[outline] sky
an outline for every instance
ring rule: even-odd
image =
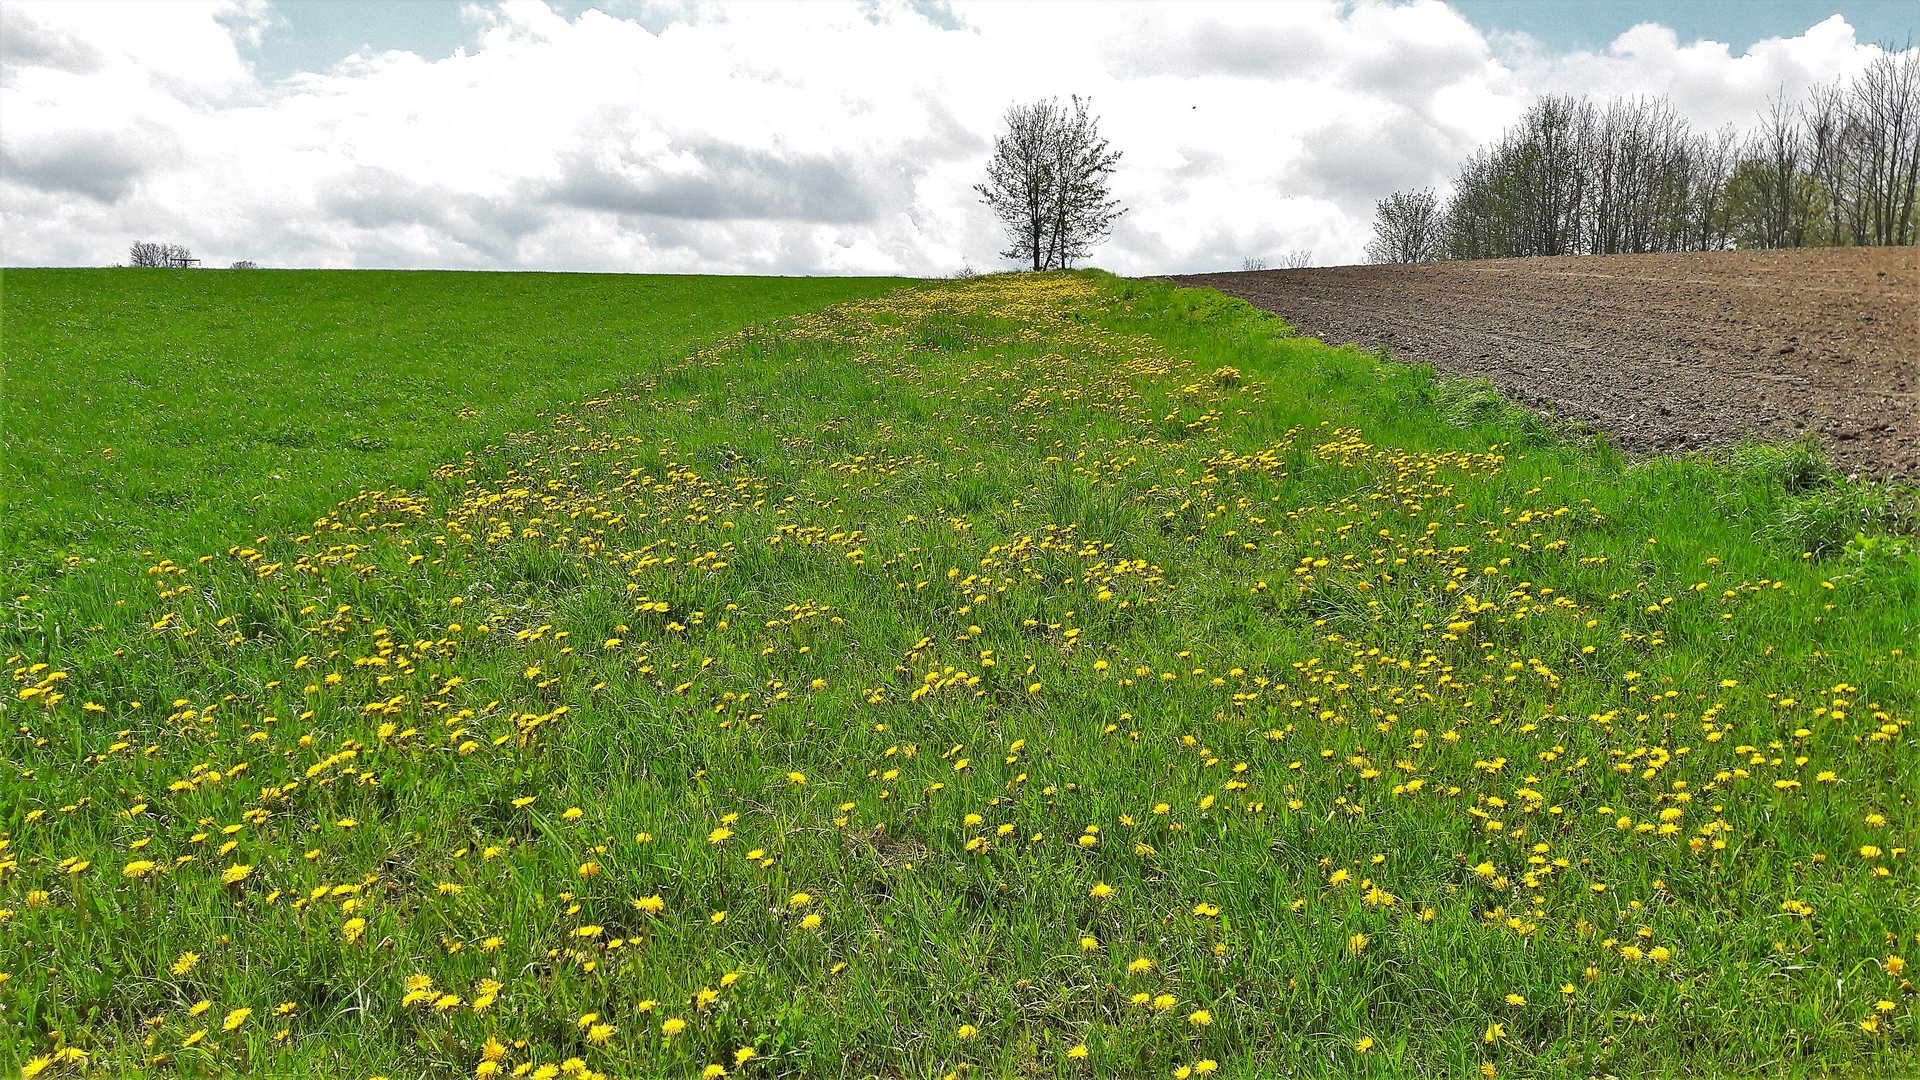
[[[543,0],[469,2],[305,0],[0,2],[0,265],[113,265],[136,239],[183,243],[212,267],[247,258],[265,266],[938,276],[1010,266],[1000,228],[974,192],[1009,104],[1052,96],[1086,95],[1121,159],[1112,190],[1129,210],[1090,262],[1126,275],[1225,269],[1305,251],[1320,265],[1359,261],[1377,200],[1393,190],[1445,185],[1459,163],[1545,93],[1664,94],[1695,124],[1749,126],[1771,96],[1854,75],[1881,51],[1920,38],[1920,4],[1778,0],[1570,3],[1511,0],[1310,0],[1261,4],[1062,4],[903,0],[806,4]]]

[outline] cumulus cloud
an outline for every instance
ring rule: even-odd
[[[1358,259],[1376,199],[1394,189],[1438,184],[1541,92],[1670,93],[1682,114],[1705,125],[1750,122],[1767,97],[1854,72],[1875,54],[1839,16],[1736,54],[1723,42],[1684,42],[1659,25],[1636,26],[1600,51],[1555,54],[1522,37],[1491,40],[1440,0],[1141,6],[1017,5],[960,0],[819,5],[646,4],[564,16],[538,0],[468,4],[469,46],[444,57],[367,50],[286,78],[264,78],[253,61],[262,30],[277,18],[269,0],[207,0],[197,3],[0,3],[8,34],[0,77],[0,258],[11,264],[117,262],[133,238],[183,241],[214,263],[246,257],[266,264],[715,272],[938,274],[999,265],[1000,233],[972,191],[1008,103],[1045,96],[1090,95],[1106,134],[1124,154],[1114,191],[1131,209],[1094,261],[1127,274],[1221,268],[1306,247],[1323,263]]]

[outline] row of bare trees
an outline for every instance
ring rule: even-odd
[[[1776,99],[1756,130],[1741,138],[1732,128],[1696,132],[1665,98],[1616,99],[1601,105],[1584,98],[1552,96],[1541,99],[1498,142],[1477,152],[1456,175],[1451,198],[1443,202],[1431,189],[1396,193],[1380,201],[1368,257],[1376,262],[1837,245],[1899,245],[1920,243],[1920,49],[1883,52],[1856,80],[1820,86],[1798,105]]]
[[[128,266],[139,268],[198,268],[201,264],[201,260],[193,256],[187,247],[179,244],[145,241],[137,241],[130,246]],[[239,260],[230,264],[229,269],[238,270],[259,269],[259,264],[252,260]]]
[[[179,244],[145,241],[131,243],[129,251],[129,266],[144,268],[185,268],[199,265],[200,260],[194,258],[188,248]]]

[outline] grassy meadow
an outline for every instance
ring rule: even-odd
[[[129,545],[218,544],[243,519],[277,530],[292,527],[366,486],[422,482],[431,466],[487,443],[746,323],[884,291],[900,283],[884,279],[751,278],[522,273],[260,271],[192,274],[116,269],[13,270],[0,275],[6,365],[0,436],[0,574],[45,571],[69,556],[96,560],[124,556]]]
[[[1281,321],[1215,294],[1082,272],[924,284],[586,277],[9,272],[6,311],[6,733],[0,776],[0,1064],[34,1075],[1170,1077],[1908,1075],[1920,1067],[1914,870],[1920,562],[1885,492],[1835,481],[1804,447],[1638,462],[1504,403],[1488,388],[1291,336]]]

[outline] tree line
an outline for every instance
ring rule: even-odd
[[[1615,99],[1599,104],[1585,97],[1550,96],[1540,99],[1496,142],[1480,150],[1461,167],[1444,202],[1432,189],[1393,193],[1376,204],[1375,235],[1366,252],[1372,262],[1854,245],[1906,245],[1920,242],[1920,48],[1884,52],[1855,79],[1818,86],[1797,104],[1776,98],[1753,130],[1741,136],[1732,128],[1695,130],[1664,97]]]
[[[164,242],[138,241],[130,245],[128,266],[139,268],[199,268],[202,260],[193,256],[189,248],[184,245]],[[252,260],[239,260],[230,264],[229,269],[238,270],[259,269],[258,264]]]

